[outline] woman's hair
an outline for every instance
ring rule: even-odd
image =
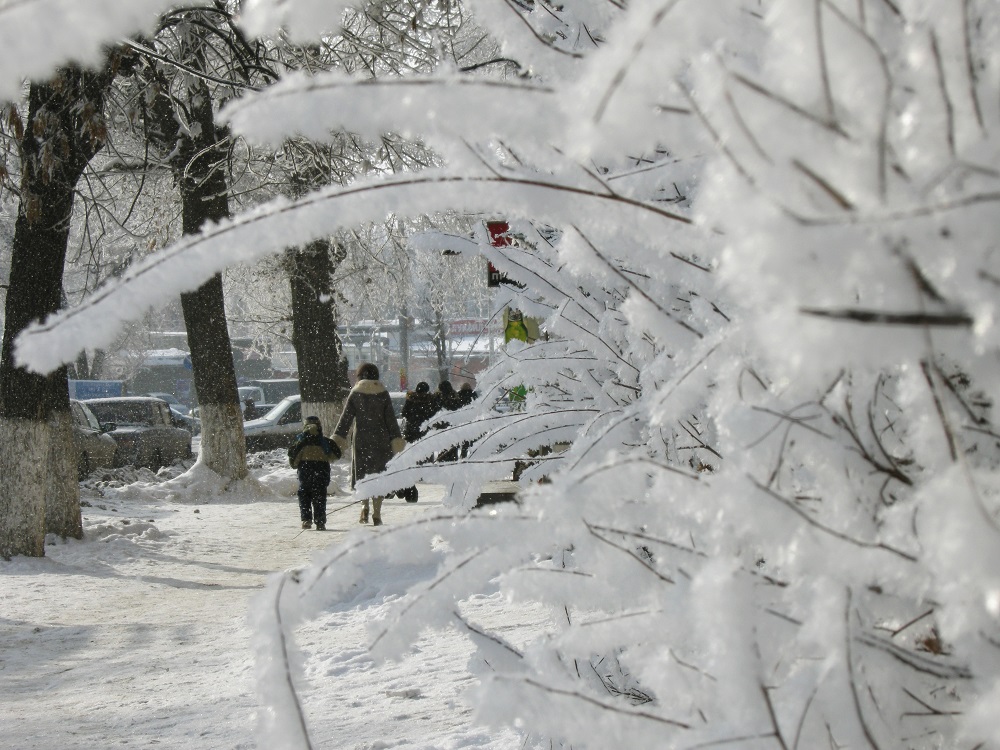
[[[379,380],[379,371],[376,365],[372,363],[361,363],[356,370],[356,376],[357,380]]]
[[[425,394],[429,392],[429,385],[426,381],[422,381],[417,384],[416,388],[416,392],[419,393]]]
[[[445,380],[439,383],[438,389],[440,393],[445,394],[450,394],[454,393],[454,389],[452,385],[449,381]]]

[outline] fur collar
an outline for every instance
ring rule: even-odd
[[[356,392],[365,395],[373,395],[384,392],[387,390],[381,382],[376,380],[359,380],[352,389],[352,393]]]

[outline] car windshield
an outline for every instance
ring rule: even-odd
[[[101,429],[98,421],[85,405],[76,401],[71,401],[70,404],[72,416],[77,427],[98,431]]]
[[[159,399],[165,401],[172,406],[175,405],[179,405],[180,401],[176,397],[171,394],[167,393],[149,393],[148,396]]]
[[[126,402],[94,402],[87,404],[101,424],[112,422],[121,425],[150,425],[154,424],[153,414],[149,402]]]
[[[287,407],[287,403],[283,400],[273,407],[265,414],[264,419],[275,420],[284,412]]]
[[[84,418],[88,427],[95,430],[100,430],[100,426],[99,421],[88,407],[83,404],[76,404]]]
[[[243,386],[238,388],[239,397],[241,402],[245,401],[248,398],[252,398],[256,403],[260,404],[264,403],[263,392],[260,388],[251,386]]]

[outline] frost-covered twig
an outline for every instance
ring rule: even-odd
[[[779,502],[801,518],[808,524],[830,536],[857,547],[888,552],[910,562],[917,562],[919,558],[915,555],[879,541],[868,541],[854,538],[836,529],[822,523],[807,514],[793,501],[783,496],[750,476],[751,483],[768,496]]]
[[[629,717],[648,721],[681,729],[692,729],[690,724],[643,711],[628,710],[617,705],[598,700],[592,697],[579,692],[564,689],[542,683],[530,678],[506,675],[495,675],[494,680],[515,681],[539,691],[555,696],[569,699],[614,714],[619,714]]]

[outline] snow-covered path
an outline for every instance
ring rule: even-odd
[[[296,504],[288,489],[294,484],[287,475],[260,497],[209,497],[200,503],[197,489],[180,490],[167,497],[151,483],[97,495],[84,490],[86,541],[50,544],[45,559],[17,559],[0,567],[0,747],[21,750],[127,747],[251,748],[256,698],[247,614],[249,603],[273,572],[307,564],[312,555],[357,527],[355,506],[333,513],[351,499],[330,497],[328,532],[300,531]],[[419,505],[388,500],[382,512],[388,524],[401,522],[440,503],[440,490],[423,493]],[[419,697],[412,691],[370,687],[366,690],[388,700]],[[360,642],[348,649],[359,670],[367,670]],[[386,727],[369,727],[371,739],[359,746],[379,746]],[[332,747],[357,746],[342,735]],[[357,639],[359,628],[345,629],[344,635]],[[370,716],[360,716],[360,726],[370,725]],[[471,740],[471,745],[484,746],[483,736]],[[339,648],[324,637],[327,647],[336,652]],[[420,720],[434,723],[432,711]]]

